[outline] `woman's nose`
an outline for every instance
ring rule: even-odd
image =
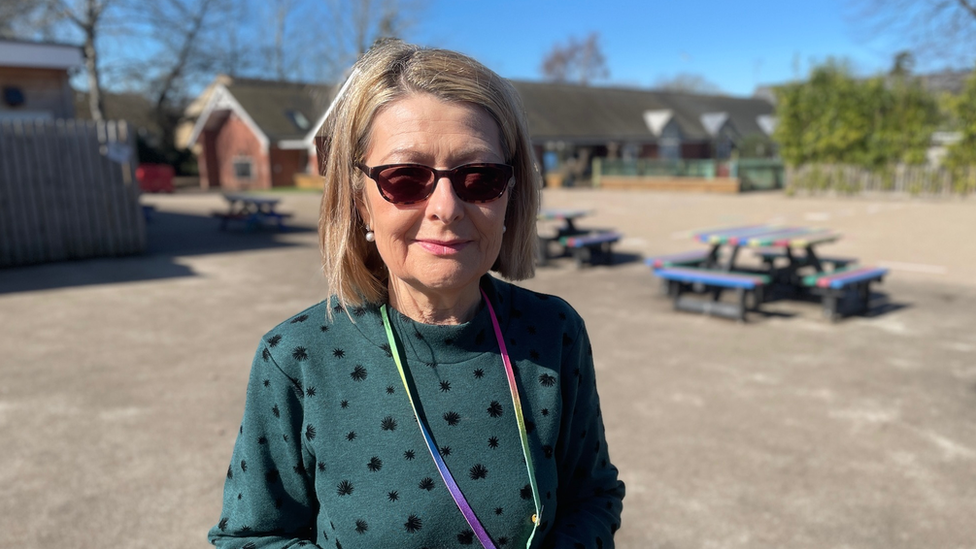
[[[435,183],[435,188],[428,200],[428,213],[446,223],[454,222],[463,217],[463,203],[455,192],[450,181],[447,177],[441,177]]]

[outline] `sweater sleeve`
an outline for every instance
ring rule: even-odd
[[[625,488],[609,458],[596,383],[591,348],[585,326],[581,326],[573,347],[567,354],[563,368],[564,377],[568,382],[563,385],[564,408],[559,442],[556,449],[559,476],[558,507],[553,528],[544,546],[558,549],[595,548],[613,548],[613,535],[619,527]]]
[[[302,429],[304,419],[302,382],[299,374],[289,375],[279,366],[267,346],[261,345],[254,359],[248,385],[243,418],[224,486],[222,514],[219,523],[210,530],[208,537],[211,543],[220,548],[276,549],[294,547],[317,547],[311,543],[317,511],[317,505],[310,471],[314,471],[314,459],[303,442]]]

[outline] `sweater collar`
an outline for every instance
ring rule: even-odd
[[[417,322],[395,310],[389,309],[391,324],[394,332],[409,364],[445,365],[462,363],[474,359],[487,352],[498,353],[499,349],[488,310],[482,301],[476,314],[469,322],[457,325],[433,325]],[[504,287],[508,285],[485,274],[479,284],[491,300],[504,333],[508,320],[508,293]],[[378,307],[368,307],[368,316],[375,318],[355,323],[364,337],[384,348],[388,346]]]

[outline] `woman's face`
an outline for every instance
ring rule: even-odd
[[[426,201],[407,205],[389,203],[381,196],[374,181],[366,177],[362,199],[357,205],[362,216],[375,235],[375,244],[389,271],[391,284],[404,283],[418,291],[449,294],[471,289],[490,268],[499,254],[509,190],[495,201],[480,204],[463,202],[455,193],[447,177],[437,179],[433,193]],[[497,124],[484,110],[469,104],[445,102],[426,93],[408,96],[384,107],[374,118],[369,149],[363,162],[369,167],[400,163],[416,163],[439,169],[449,169],[472,163],[504,163]]]

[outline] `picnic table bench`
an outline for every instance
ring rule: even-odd
[[[823,316],[832,321],[837,320],[840,315],[839,305],[847,297],[852,295],[856,296],[856,311],[862,312],[868,309],[870,298],[870,284],[874,282],[881,283],[888,272],[888,268],[864,266],[847,266],[828,273],[817,273],[803,277],[801,282],[811,293],[822,296]]]
[[[840,238],[840,234],[832,230],[792,226],[751,225],[698,232],[694,237],[710,247],[706,250],[650,258],[646,262],[666,284],[668,294],[675,297],[677,308],[743,319],[746,311],[745,296],[750,293],[755,296],[752,309],[758,310],[765,299],[784,293],[791,297],[809,295],[819,296],[826,317],[835,321],[840,315],[840,304],[849,298],[856,298],[858,311],[866,310],[869,302],[871,282],[881,282],[888,270],[882,268],[857,266],[857,260],[850,258],[821,256],[817,251],[818,246],[834,242]],[[751,249],[762,262],[762,268],[747,269],[737,264],[737,255],[742,248]],[[689,303],[680,296],[689,291],[712,294],[712,303]],[[719,298],[725,290],[737,291],[736,303],[719,304]],[[730,253],[720,256],[720,248],[728,248]],[[786,290],[777,293],[774,289]]]
[[[560,243],[569,251],[574,258],[578,268],[582,267],[585,263],[594,264],[601,262],[605,264],[611,264],[613,260],[612,245],[622,238],[622,234],[612,231],[605,231],[573,236],[565,236],[559,239]]]
[[[548,208],[541,211],[536,218],[540,221],[561,221],[554,233],[538,236],[539,243],[537,265],[546,265],[551,258],[569,256],[574,257],[578,269],[586,264],[595,264],[600,263],[611,264],[613,260],[612,246],[623,237],[619,232],[611,230],[582,229],[576,226],[575,221],[591,214],[592,210]],[[558,247],[558,251],[553,253],[551,248]]]
[[[798,255],[792,251],[789,247],[766,247],[753,249],[753,253],[763,261],[770,269],[774,268],[779,260],[785,260],[786,264],[792,264],[798,267],[810,265],[816,268],[818,261],[822,268],[830,267],[833,269],[839,269],[858,261],[853,258],[826,256],[816,256],[816,263],[813,257],[804,254]]]
[[[763,288],[771,281],[768,276],[754,273],[722,271],[711,269],[687,267],[663,267],[654,270],[654,274],[667,282],[669,295],[674,299],[674,309],[720,316],[745,321],[747,309],[758,310],[763,300]],[[736,291],[736,303],[727,303],[719,301],[724,290]],[[684,295],[690,292],[709,295],[711,299],[689,299]],[[747,296],[752,296],[751,308],[747,304]]]
[[[279,230],[285,230],[284,221],[294,214],[275,211],[280,199],[244,194],[225,194],[224,198],[228,203],[228,210],[212,212],[212,216],[220,219],[220,230],[226,230],[229,222],[243,222],[246,231],[251,231],[259,227],[269,225]]]

